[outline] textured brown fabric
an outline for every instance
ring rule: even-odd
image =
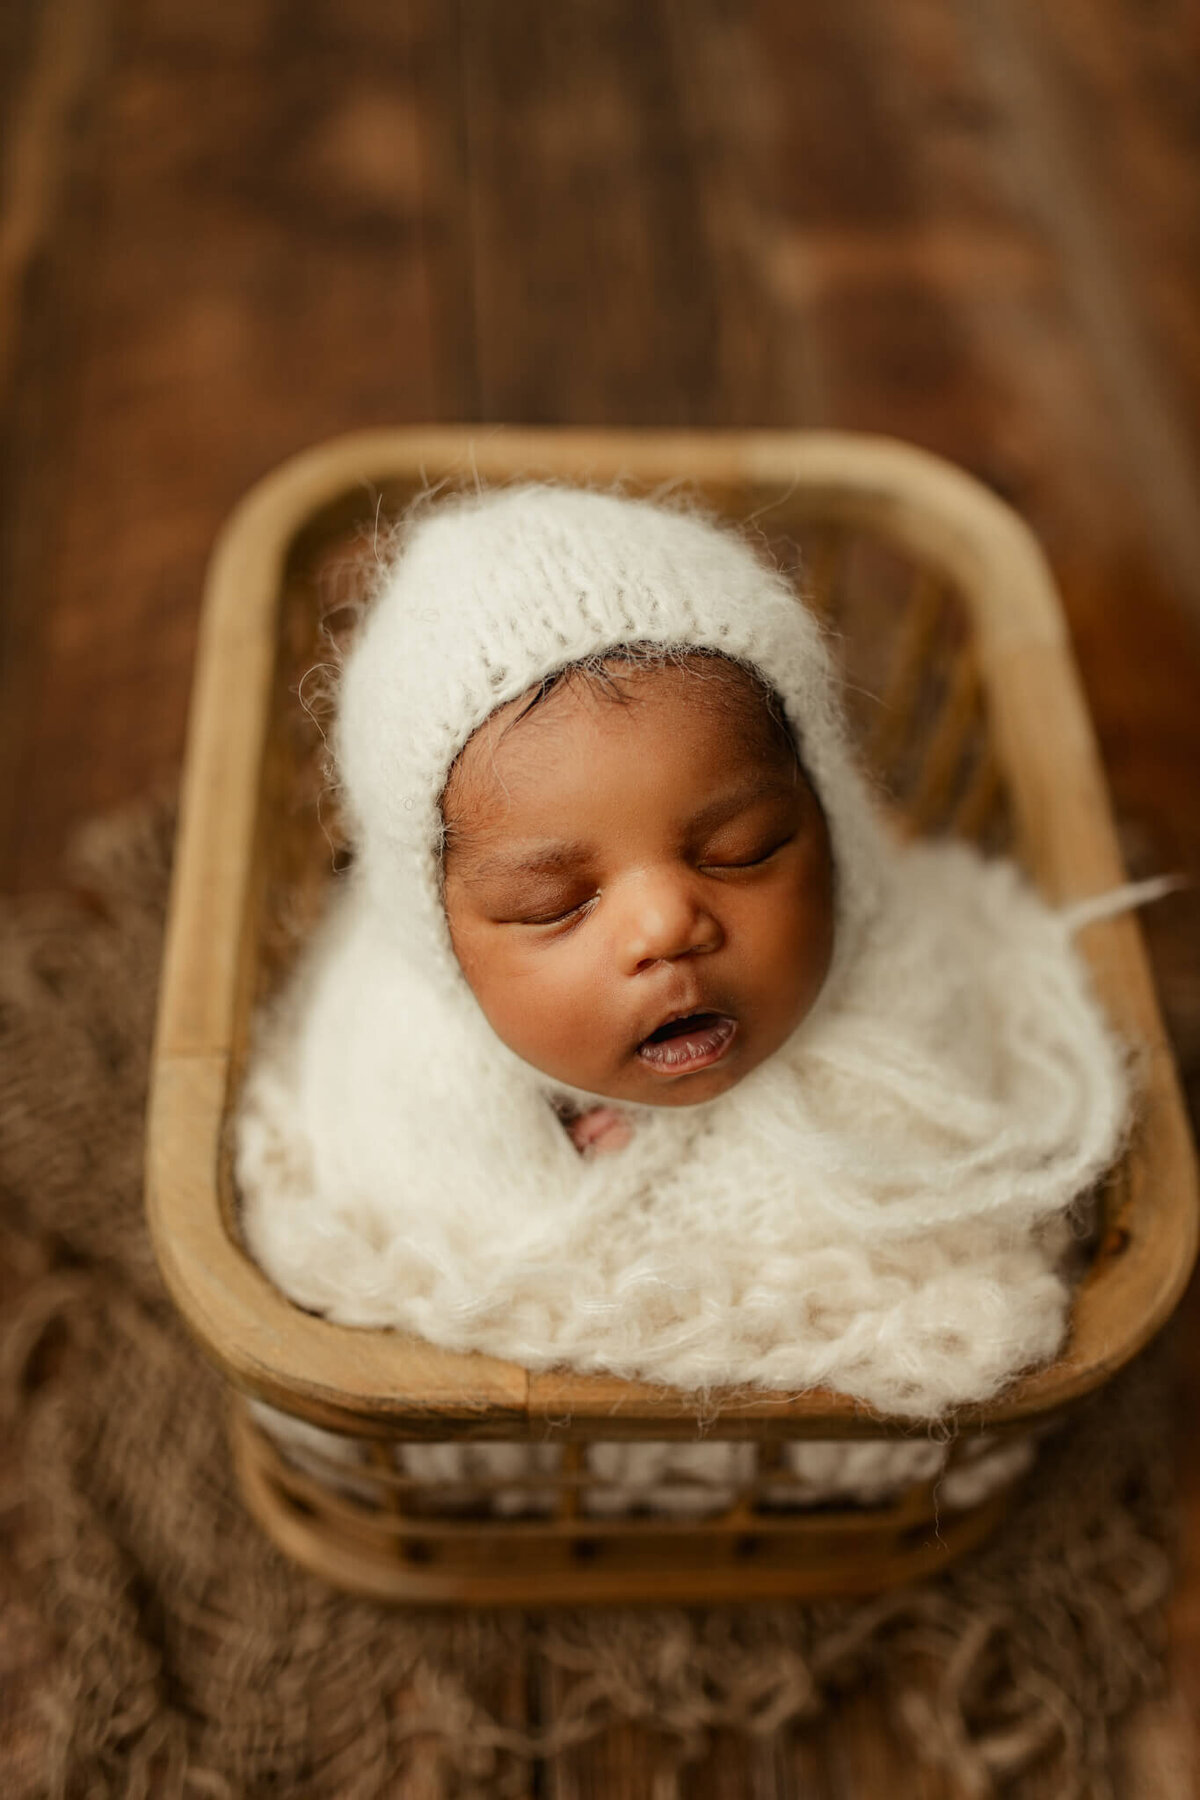
[[[1109,1726],[1133,1700],[1159,1684],[1170,1509],[1163,1376],[1154,1362],[1135,1369],[1045,1453],[1027,1497],[989,1550],[943,1578],[875,1600],[798,1606],[451,1617],[386,1610],[338,1595],[284,1563],[243,1514],[229,1476],[221,1386],[185,1338],[160,1287],[141,1219],[141,1128],[171,833],[170,809],[158,805],[96,823],[72,861],[73,893],[5,906],[0,923],[0,998],[4,1309],[0,1354],[0,1404],[11,1445],[2,1500],[17,1529],[9,1630],[0,1647],[14,1677],[0,1727],[26,1758],[8,1791],[69,1796],[304,1796],[358,1800],[390,1793],[414,1756],[454,1798],[521,1792],[529,1766],[626,1719],[650,1726],[681,1768],[703,1756],[707,1732],[724,1726],[760,1736],[802,1731],[855,1685],[868,1681],[924,1758],[951,1764],[969,1792],[1011,1792],[1024,1771],[1041,1766],[1057,1794],[1104,1793]],[[552,1667],[569,1697],[539,1721],[528,1707]]]

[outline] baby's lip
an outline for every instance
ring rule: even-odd
[[[727,1014],[714,1010],[693,1008],[671,1012],[638,1045],[635,1053],[644,1066],[659,1076],[674,1077],[710,1067],[723,1059],[733,1042],[738,1030],[737,1021]]]
[[[691,994],[677,992],[674,1003],[669,1006],[659,1004],[661,1009],[650,1015],[649,1022],[643,1022],[635,1047],[639,1047],[646,1040],[675,1022],[703,1013],[727,1015],[721,1007],[709,1004],[707,997],[693,990]]]

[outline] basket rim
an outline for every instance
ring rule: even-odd
[[[312,1422],[386,1435],[571,1433],[658,1437],[696,1434],[698,1398],[659,1386],[558,1370],[541,1374],[485,1355],[449,1353],[400,1332],[338,1326],[302,1311],[271,1285],[234,1238],[227,1113],[246,1008],[250,901],[282,576],[295,543],[325,512],[364,488],[474,475],[491,481],[533,476],[652,485],[680,478],[723,487],[775,487],[786,501],[843,524],[868,524],[957,586],[970,609],[996,737],[1011,769],[1018,826],[1047,897],[1062,903],[1102,893],[1126,880],[1091,727],[1052,577],[1036,539],[1011,508],[963,470],[915,446],[871,434],[816,431],[643,431],[463,425],[363,431],[336,438],[292,457],[256,483],[231,514],[214,547],[204,591],[151,1077],[145,1198],[152,1240],[168,1290],[202,1348],[241,1389]],[[1091,924],[1079,940],[1114,1026],[1140,1049],[1141,1115],[1123,1166],[1124,1185],[1089,1272],[1074,1294],[1070,1338],[1057,1360],[1018,1379],[998,1400],[960,1410],[955,1420],[969,1429],[1048,1417],[1102,1384],[1156,1333],[1181,1297],[1197,1251],[1196,1171],[1188,1127],[1138,925],[1130,915]],[[754,1390],[705,1395],[701,1420],[714,1435],[842,1436],[914,1429],[913,1420],[889,1420],[849,1397],[816,1390],[788,1396]],[[1053,746],[1042,726],[1055,718]]]

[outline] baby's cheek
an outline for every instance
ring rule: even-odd
[[[543,970],[532,975],[514,990],[514,1025],[525,1033],[542,1058],[565,1070],[571,1079],[571,1072],[586,1068],[602,1034],[598,1014],[597,995],[593,984],[568,980],[556,971],[553,975]]]
[[[812,1008],[827,974],[832,946],[832,915],[821,903],[821,896],[801,889],[785,889],[778,894],[753,897],[763,903],[746,907],[730,936],[737,968],[730,994],[741,998],[746,1008],[744,1049],[758,1060],[779,1048]]]
[[[553,954],[546,946],[506,944],[498,954],[475,966],[472,986],[495,1031],[524,1058],[537,1064],[573,1062],[587,1049],[589,1025],[596,1011],[595,987],[567,956]]]

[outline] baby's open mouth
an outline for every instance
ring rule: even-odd
[[[646,1037],[637,1048],[638,1058],[656,1073],[672,1076],[712,1066],[726,1054],[737,1032],[737,1022],[723,1014],[702,1011],[669,1020]]]

